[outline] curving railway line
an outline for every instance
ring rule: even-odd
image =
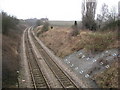
[[[28,62],[31,76],[32,82],[33,84],[33,88],[37,89],[38,88],[46,88],[50,89],[51,87],[51,86],[45,75],[42,71],[40,67],[39,68],[39,64],[38,62],[39,56],[37,55],[36,54],[33,50],[34,49],[31,44],[32,44],[31,41],[31,40],[33,41],[35,46],[39,52],[42,59],[40,60],[44,60],[46,64],[46,66],[47,64],[53,74],[60,84],[62,88],[66,89],[67,88],[73,88],[75,89],[80,88],[66,73],[62,70],[56,62],[54,62],[54,61],[49,54],[45,51],[37,40],[34,35],[31,31],[32,28],[30,28],[26,30],[25,33],[25,37],[26,53]]]

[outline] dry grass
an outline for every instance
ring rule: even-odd
[[[70,44],[68,41],[66,36],[68,36],[67,33],[69,31],[64,29],[70,29],[68,28],[67,28],[63,29],[65,28],[54,27],[54,29],[52,30],[50,30],[44,33],[40,36],[41,40],[51,49],[55,52],[55,54],[59,56],[63,56],[66,52],[64,53],[62,52],[67,51],[67,53],[71,52],[68,50],[70,46]],[[69,45],[67,44],[69,43]]]
[[[16,50],[17,50],[17,45],[16,41],[15,41],[9,37],[8,36],[4,36],[3,34],[3,38],[2,41],[3,39],[2,47],[3,45],[2,50],[2,65],[3,73],[2,71],[3,81],[3,87],[9,87],[14,84],[15,84],[17,77],[16,71],[17,71],[19,66],[18,61],[19,63],[18,59],[19,61],[18,56],[18,54]]]
[[[36,27],[34,30],[35,33],[38,37],[40,33],[41,33],[43,25]]]
[[[116,48],[118,48],[117,39],[117,32],[114,32],[110,31],[108,32],[92,32],[88,33],[88,31],[85,35],[81,35],[82,37],[81,44],[85,45],[84,46],[84,50],[85,49],[88,51],[90,51],[94,53],[94,52],[99,51],[97,52],[103,51],[107,49]]]
[[[94,79],[96,80],[98,85],[100,86],[98,87],[105,88],[118,88],[118,62],[116,62],[112,64],[111,67],[103,72],[99,73],[96,75],[94,75]]]
[[[18,50],[20,43],[20,38],[22,33],[20,32],[22,31],[13,30],[9,30],[8,34],[6,35],[2,35],[2,81],[3,79],[2,83],[2,87],[5,88],[14,88],[16,87],[17,79],[17,72],[15,71],[19,70],[19,58],[20,60]]]
[[[39,37],[45,44],[48,47],[58,56],[63,58],[64,57],[74,52],[75,51],[79,51],[77,50],[83,49],[87,51],[88,52],[93,52],[91,53],[99,52],[103,51],[107,49],[117,48],[119,47],[118,42],[119,42],[117,38],[117,31],[105,31],[99,32],[101,31],[94,32],[87,30],[81,30],[79,34],[76,36],[71,36],[70,34],[72,30],[70,27],[64,28],[66,27],[60,28],[62,27],[54,27],[54,29],[52,30],[50,30],[40,35]],[[117,67],[118,65],[116,61],[110,68],[105,71],[101,73],[99,73],[93,77],[97,82],[98,85],[103,88],[117,88],[118,82],[118,72]]]
[[[62,57],[62,58],[69,54],[75,52],[73,51],[77,51],[81,49],[85,49],[87,51],[93,52],[93,53],[97,51],[99,52],[102,51],[107,50],[105,49],[117,48],[119,47],[117,37],[117,32],[113,31],[115,32],[111,31],[107,32],[108,31],[100,32],[94,32],[87,30],[81,30],[79,34],[76,36],[71,36],[70,34],[72,30],[72,28],[68,27],[53,27],[55,28],[44,33],[39,36],[42,41],[52,50],[54,51],[56,55]]]

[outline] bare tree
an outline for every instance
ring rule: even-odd
[[[102,11],[102,20],[104,23],[107,19],[108,21],[109,12],[108,7],[109,6],[104,3],[102,6],[101,13]]]
[[[97,23],[100,29],[101,28],[102,28],[107,24],[111,22],[115,21],[115,20],[117,16],[116,12],[116,8],[114,7],[113,6],[109,12],[108,5],[105,4],[105,2],[102,6],[101,10],[101,14],[98,14],[97,17]]]
[[[96,19],[98,28],[101,28],[102,23],[102,19],[103,19],[102,15],[98,14],[97,15],[97,21]]]
[[[110,20],[111,21],[115,21],[116,17],[117,17],[116,8],[113,6],[110,11],[109,21]]]
[[[82,13],[81,11],[82,15],[82,25],[83,23],[82,27],[85,28],[85,24],[86,20],[85,18],[86,14],[85,16],[86,12],[85,5],[85,0],[83,0],[82,5],[82,11],[81,9]]]
[[[102,6],[101,10],[101,14],[98,14],[97,17],[97,21],[99,28],[101,28],[105,25],[106,21],[110,20],[109,19],[109,15],[110,15],[108,8],[108,5],[105,4],[105,2]]]
[[[120,18],[120,0],[118,3],[118,18]]]
[[[82,21],[83,27],[87,29],[94,30],[96,29],[96,24],[94,19],[95,17],[95,13],[97,4],[96,0],[83,0],[82,5]]]

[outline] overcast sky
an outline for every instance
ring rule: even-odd
[[[0,0],[0,9],[6,12],[11,15],[13,15],[20,19],[33,18],[44,18],[46,17],[50,19],[48,20],[81,20],[81,1],[83,0]],[[100,9],[102,4],[105,3],[110,7],[115,6],[116,8],[116,12],[118,8],[118,1],[120,1],[120,0],[97,0],[98,4],[97,9],[97,13],[99,13]]]

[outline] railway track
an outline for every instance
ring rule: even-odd
[[[33,41],[38,49],[42,57],[45,61],[46,63],[49,67],[57,79],[60,83],[63,88],[77,88],[75,89],[79,88],[69,76],[68,78],[68,75],[60,68],[58,64],[53,61],[55,60],[52,60],[52,59],[48,54],[42,47],[38,42],[36,38],[34,37],[33,33],[29,33],[32,34],[29,36],[31,36]]]
[[[26,54],[29,66],[31,77],[33,84],[33,88],[35,88],[35,90],[37,90],[37,88],[50,88],[49,84],[48,84],[46,79],[39,66],[37,62],[37,59],[34,52],[33,53],[32,47],[29,40],[28,34],[27,30],[28,31],[27,29],[25,32],[25,40],[26,50]]]

